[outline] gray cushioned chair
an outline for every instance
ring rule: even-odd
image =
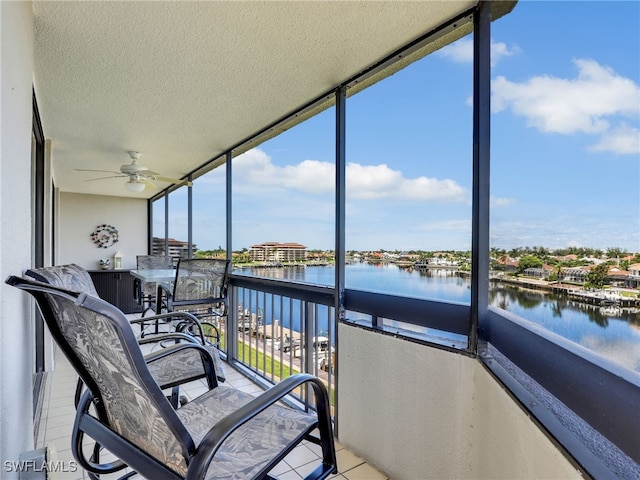
[[[162,305],[169,312],[186,311],[195,315],[201,320],[216,319],[226,316],[227,310],[227,278],[230,261],[225,259],[180,259],[177,264],[175,280],[169,285],[162,285]]]
[[[144,319],[130,319],[131,324],[142,324],[154,321],[175,322],[176,330],[167,333],[149,336],[138,340],[140,344],[159,343],[165,344],[185,341],[198,343],[206,348],[212,357],[216,366],[215,371],[218,380],[225,381],[224,369],[220,357],[217,343],[209,341],[204,329],[197,318],[187,312],[178,312],[171,314],[163,314],[145,317]],[[76,264],[59,265],[26,270],[25,275],[39,281],[55,286],[99,297],[89,273],[86,269]],[[165,388],[174,387],[192,380],[208,375],[194,359],[198,354],[188,351],[179,356],[161,359],[149,365],[159,384]],[[174,403],[178,401],[178,389],[172,393]]]
[[[177,264],[174,282],[160,285],[158,301],[162,311],[171,312],[187,312],[197,317],[201,323],[208,341],[219,348],[220,344],[220,329],[227,314],[227,286],[230,261],[225,259],[196,258],[198,259],[179,259]]]
[[[35,298],[53,337],[87,386],[77,409],[72,436],[72,453],[81,466],[94,474],[109,473],[128,466],[147,479],[219,479],[238,480],[271,478],[268,473],[297,445],[306,439],[320,443],[323,457],[306,479],[323,479],[336,472],[335,454],[327,391],[319,379],[307,374],[293,375],[255,398],[225,385],[219,385],[177,410],[173,409],[151,375],[126,315],[114,306],[94,296],[63,289],[25,278],[10,276],[5,283],[28,292]],[[285,406],[280,401],[291,391],[309,384],[314,392],[315,410],[308,414]],[[102,464],[94,464],[83,455],[82,447],[85,434],[89,436],[120,459],[108,467]]]

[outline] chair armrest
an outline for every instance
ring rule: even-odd
[[[159,314],[130,320],[131,325],[132,324],[144,323],[167,319],[178,318],[183,322],[189,323],[195,326],[198,330],[197,334],[203,346],[205,343],[205,338],[203,329],[201,323],[195,315],[187,312],[169,312],[167,313]]]
[[[201,322],[201,323],[204,328],[206,326],[211,328],[215,333],[215,334],[216,344],[215,342],[216,347],[219,347],[219,345],[221,337],[220,332],[217,326],[210,322],[205,321]]]
[[[200,323],[197,317],[189,312],[178,311],[176,312],[171,312],[138,318],[132,319],[129,322],[133,324],[146,322],[165,319],[175,317],[183,317],[196,323]]]
[[[210,390],[217,387],[218,384],[215,361],[210,351],[204,346],[198,344],[191,341],[187,343],[178,343],[149,354],[144,357],[147,364],[151,368],[153,363],[162,360],[169,359],[170,357],[186,350],[194,350],[200,355],[203,370],[199,377],[205,376]],[[182,372],[176,368],[169,371],[174,375],[172,379],[160,385],[161,388],[167,388],[187,382],[192,380],[192,375],[180,377]],[[155,380],[160,384],[159,378]]]
[[[323,462],[328,465],[335,465],[335,447],[333,440],[328,393],[323,383],[316,377],[309,374],[300,374],[292,375],[224,418],[211,428],[200,443],[195,454],[189,463],[186,480],[204,480],[207,470],[216,453],[225,441],[234,431],[270,406],[281,400],[292,391],[307,382],[313,387],[323,454]]]
[[[192,342],[187,343],[178,343],[146,355],[144,357],[147,364],[172,355],[176,354],[176,353],[186,349],[195,349],[200,352],[200,354],[205,362],[210,362],[212,366],[214,365],[210,354],[206,347]]]
[[[138,343],[141,345],[152,343],[157,343],[162,342],[166,340],[185,340],[188,342],[193,343],[197,340],[193,336],[183,333],[176,332],[174,333],[170,333],[152,334],[138,340]]]

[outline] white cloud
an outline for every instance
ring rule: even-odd
[[[504,207],[512,205],[516,203],[515,199],[502,197],[497,197],[491,196],[490,199],[490,205],[493,207]]]
[[[367,199],[393,199],[416,200],[439,200],[459,202],[465,200],[468,191],[452,180],[448,179],[441,180],[422,176],[411,179],[405,178],[400,170],[394,170],[383,164],[372,166],[349,163],[346,171],[347,189],[347,195],[352,198]]]
[[[436,221],[423,224],[421,229],[427,232],[450,232],[465,233],[470,235],[472,226],[471,219],[452,219],[450,220]]]
[[[513,46],[510,48],[503,42],[495,42],[491,39],[491,65],[494,66],[502,59],[517,54],[521,53],[521,49],[517,46]]]
[[[456,63],[469,63],[473,61],[473,43],[472,39],[467,38],[463,38],[441,49],[438,54]]]
[[[334,176],[334,166],[326,162],[321,162],[313,160],[305,160],[298,164],[280,167],[273,164],[270,156],[259,148],[254,148],[241,155],[234,160],[234,175],[242,179],[242,185],[251,184],[293,189],[310,193],[320,193],[332,191],[335,185]]]
[[[277,170],[284,187],[296,189],[314,193],[330,192],[335,189],[335,165],[326,162],[322,162],[314,160],[305,160],[296,165],[290,165]]]
[[[385,164],[375,165],[363,165],[355,163],[349,163],[346,168],[347,194],[350,199],[376,199],[463,202],[468,198],[468,190],[449,179],[442,180],[423,176],[415,178],[406,178],[401,171],[392,169]],[[297,164],[281,167],[273,164],[270,157],[263,151],[255,148],[240,156],[234,162],[234,172],[246,187],[250,183],[257,185],[288,189],[317,194],[333,192],[335,187],[335,167],[332,163],[313,160],[305,160]]]
[[[473,39],[465,37],[445,47],[439,51],[439,55],[448,59],[456,63],[471,63],[473,60]],[[494,66],[503,58],[511,56],[520,52],[520,48],[516,46],[510,48],[503,42],[495,42],[492,38],[491,43],[491,65]]]
[[[605,136],[620,136],[610,131],[610,120],[619,117],[637,118],[639,114],[640,96],[640,87],[631,80],[617,75],[611,68],[603,66],[592,60],[578,59],[573,61],[578,69],[578,76],[574,79],[564,79],[545,75],[534,77],[522,83],[512,82],[500,75],[492,83],[492,107],[495,112],[510,109],[514,114],[526,118],[528,125],[548,133],[573,134],[573,133],[604,134],[602,150],[617,146],[613,140],[609,141],[605,140]]]
[[[520,212],[494,209],[491,213],[490,245],[501,248],[511,248],[519,246],[528,246],[543,245],[548,248],[564,248],[570,246],[585,246],[596,248],[620,247],[632,252],[640,251],[640,226],[637,215],[637,208],[628,209],[621,215],[612,211],[611,215],[603,215],[591,208],[579,209],[574,206],[560,213],[548,214],[552,210],[544,208],[538,212],[530,212],[525,219]]]
[[[610,131],[603,134],[598,143],[588,148],[588,150],[594,152],[611,152],[619,154],[640,154],[640,129],[623,124],[618,127]]]

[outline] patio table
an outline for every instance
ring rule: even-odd
[[[138,279],[143,282],[150,282],[161,283],[170,282],[175,280],[176,270],[174,269],[142,269],[138,270],[130,270],[130,273],[133,277]]]
[[[147,269],[129,270],[131,275],[142,282],[149,282],[157,284],[157,292],[156,313],[160,315],[162,309],[160,300],[162,289],[162,285],[168,285],[175,280],[176,270],[172,268],[170,269]]]

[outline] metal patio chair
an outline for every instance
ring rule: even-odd
[[[231,261],[224,259],[179,259],[176,269],[175,280],[169,284],[162,284],[159,290],[161,298],[157,300],[162,304],[162,311],[170,312],[187,312],[195,315],[206,329],[206,334],[210,336],[209,341],[219,347],[220,335],[220,329],[227,314],[227,291],[228,271]]]
[[[199,259],[179,259],[176,269],[175,280],[169,285],[161,285],[163,306],[169,312],[186,311],[195,315],[201,320],[215,317],[219,318],[227,315],[227,278],[230,261],[225,259]]]
[[[212,340],[196,317],[186,312],[177,312],[170,314],[162,314],[128,320],[133,324],[140,324],[142,332],[146,322],[161,321],[175,324],[173,330],[137,339],[140,344],[159,344],[163,347],[178,342],[194,342],[206,347],[213,359],[216,367],[215,374],[219,381],[225,381],[225,376],[219,352],[219,345]],[[41,282],[73,291],[85,293],[99,298],[98,294],[88,271],[77,264],[60,265],[26,270],[25,275]],[[150,368],[160,384],[176,387],[181,384],[206,376],[206,372],[195,363],[175,357],[164,360],[160,360],[152,364]],[[177,403],[179,396],[179,389],[175,387],[172,394],[173,403]]]
[[[327,390],[318,378],[305,374],[293,375],[255,398],[226,385],[215,385],[206,393],[177,410],[172,408],[149,371],[130,324],[125,315],[116,307],[94,296],[63,289],[25,278],[10,276],[6,283],[29,293],[35,298],[53,337],[87,386],[77,409],[72,435],[72,452],[78,463],[96,478],[101,474],[119,471],[128,466],[144,478],[163,479],[222,479],[235,480],[272,478],[268,473],[290,452],[305,439],[321,445],[322,458],[306,479],[321,480],[336,472],[336,461]],[[281,401],[287,394],[306,385],[312,387],[315,401],[315,412],[307,413],[285,406]],[[119,458],[110,465],[95,464],[83,454],[82,448],[85,434]]]

